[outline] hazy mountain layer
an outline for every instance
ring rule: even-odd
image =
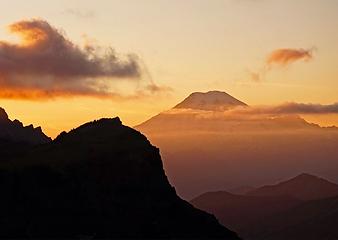
[[[287,181],[266,187],[258,188],[253,192],[260,196],[244,195],[237,195],[222,191],[216,192],[207,192],[193,199],[191,203],[195,206],[211,213],[215,214],[220,221],[238,232],[243,239],[250,239],[254,240],[269,239],[273,240],[280,239],[302,240],[303,239],[337,239],[338,231],[336,227],[338,224],[338,195],[337,191],[338,185],[312,175],[306,174],[302,174]],[[318,199],[308,201],[305,199]],[[329,196],[334,196],[336,197],[326,198]]]
[[[177,108],[161,113],[135,127],[146,135],[151,141],[161,149],[165,168],[170,180],[175,186],[180,195],[188,199],[207,191],[215,191],[221,189],[231,189],[248,184],[253,186],[269,184],[280,180],[289,178],[301,172],[310,172],[324,177],[334,181],[338,181],[337,173],[338,165],[338,129],[334,127],[330,128],[324,128],[306,121],[296,114],[283,114],[248,106],[238,105],[226,110],[208,110]],[[208,102],[209,96],[206,92],[205,94],[197,94],[200,101],[206,96],[205,102]]]
[[[312,200],[331,197],[338,196],[338,185],[321,178],[308,174],[301,174],[301,175],[286,181],[279,183],[275,185],[269,185],[258,188],[255,189],[246,193],[247,195],[262,196],[291,196],[298,199],[303,200]]]
[[[276,240],[282,240],[286,239],[293,240],[334,240],[338,239],[338,197],[332,197],[332,198],[310,201],[293,208],[288,209],[288,210],[272,216],[268,218],[257,228],[259,231],[253,233],[253,239]]]
[[[284,211],[296,206],[302,203],[302,201],[286,196],[245,196],[232,194],[224,191],[220,191],[216,192],[207,192],[191,200],[191,203],[195,206],[208,212],[214,214],[221,223],[229,227],[235,231],[244,239],[249,239],[253,234],[250,232],[257,229],[252,227],[258,225],[265,223],[266,218]]]

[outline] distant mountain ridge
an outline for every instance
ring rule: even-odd
[[[185,198],[190,199],[200,193],[221,188],[228,189],[247,184],[258,186],[280,179],[288,178],[295,172],[312,172],[337,181],[338,155],[337,149],[338,141],[338,128],[326,128],[309,122],[297,114],[265,112],[264,107],[256,107],[236,102],[228,110],[217,107],[205,107],[214,102],[218,95],[224,96],[225,102],[233,98],[226,93],[218,91],[212,91],[208,93],[193,93],[175,107],[154,116],[134,128],[145,134],[154,144],[160,147],[168,175],[177,188],[180,195]],[[190,99],[196,99],[204,104],[196,104]],[[215,106],[221,106],[219,100]],[[185,172],[189,170],[189,176]]]
[[[245,185],[243,186],[242,186],[234,188],[229,189],[226,191],[233,194],[242,195],[243,195],[256,189],[256,188],[252,186]]]
[[[201,92],[195,92],[191,94],[185,99],[180,103],[175,106],[174,109],[188,109],[209,110],[216,111],[229,109],[238,106],[246,106],[248,105],[243,102],[238,100],[225,92],[217,91],[210,91],[205,93]]]
[[[192,204],[197,207],[213,214],[223,223],[235,230],[239,235],[245,239],[258,240],[278,240],[287,239],[296,240],[303,239],[310,240],[325,239],[330,240],[337,239],[338,233],[337,224],[338,226],[338,185],[321,178],[309,174],[303,173],[289,180],[273,185],[260,187],[248,193],[241,195],[232,194],[224,191],[214,192],[207,192],[191,200]]]
[[[267,185],[253,190],[246,193],[246,195],[259,196],[284,196],[286,195],[294,197],[301,200],[312,200],[331,197],[338,196],[338,185],[313,175],[305,173],[303,173],[291,179],[279,183],[274,185]]]
[[[141,239],[155,238],[160,239],[210,239],[214,238],[234,240],[238,238],[236,234],[219,224],[215,217],[196,208],[177,196],[175,190],[170,184],[164,172],[159,149],[151,145],[144,135],[122,124],[119,118],[103,119],[87,123],[69,132],[64,132],[51,142],[37,147],[28,152],[23,156],[0,164],[0,186],[2,190],[2,196],[0,200],[0,238],[79,238],[118,239],[122,238]]]
[[[250,113],[240,117],[233,115],[226,115],[227,111],[237,108],[250,108],[250,106],[225,92],[219,91],[211,91],[207,92],[195,92],[191,94],[181,102],[171,109],[158,114],[135,127],[137,129],[147,134],[149,133],[153,134],[167,132],[171,132],[176,130],[183,131],[213,131],[217,132],[242,131],[273,131],[282,129],[287,130],[291,130],[321,129],[319,125],[307,122],[299,116],[294,114],[269,117],[263,115],[259,115],[254,118],[250,118]]]

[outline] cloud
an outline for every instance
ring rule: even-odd
[[[151,83],[146,86],[146,90],[147,90],[152,93],[168,92],[170,92],[174,90],[170,87],[166,86],[160,86],[154,83]]]
[[[275,50],[268,55],[266,62],[269,66],[273,64],[285,66],[297,61],[302,60],[306,61],[312,59],[313,57],[313,50],[311,49],[305,50],[307,49],[297,49],[286,48],[282,49],[279,49]]]
[[[292,103],[286,103],[275,107],[269,108],[266,109],[266,111],[271,113],[286,114],[338,114],[338,103],[330,104],[329,105],[315,104],[294,103],[290,102]]]
[[[263,72],[264,71],[258,71],[256,72],[249,70],[246,72],[248,73],[251,80],[255,82],[260,82],[262,78]]]
[[[310,104],[290,102],[284,104],[273,106],[244,106],[246,107],[241,106],[235,107],[231,109],[223,111],[213,111],[190,109],[173,109],[167,112],[170,114],[198,114],[203,115],[208,114],[214,116],[249,115],[278,115],[301,114],[338,114],[338,103],[328,104],[329,105],[318,104],[314,104],[308,103]]]
[[[295,114],[338,114],[338,103],[328,104],[329,105],[317,104],[311,104],[290,102],[279,105],[273,106],[256,106],[241,108],[235,108],[227,112],[233,114],[263,114],[272,115]]]
[[[123,56],[118,55],[113,48],[104,48],[88,43],[82,48],[71,41],[59,30],[50,25],[46,20],[35,19],[16,22],[8,27],[10,32],[18,35],[21,39],[21,43],[16,43],[0,41],[0,98],[20,98],[29,99],[50,98],[62,96],[74,96],[115,97],[121,95],[110,90],[111,84],[123,79],[133,80],[138,83],[141,78],[142,68],[140,64],[140,59],[134,54]],[[155,84],[151,81],[152,88],[145,88],[144,91],[150,93],[155,90],[161,90],[154,88]]]
[[[261,68],[255,71],[248,71],[249,78],[254,82],[259,82],[264,78],[266,74],[276,67],[285,67],[297,61],[308,61],[314,58],[313,53],[314,49],[316,48],[307,49],[303,49],[283,48],[281,49],[277,49],[268,54],[268,55],[264,64]]]

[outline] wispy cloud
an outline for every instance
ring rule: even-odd
[[[313,59],[314,55],[313,54],[315,48],[305,49],[301,48],[297,49],[293,48],[282,48],[274,50],[270,53],[269,53],[266,59],[261,68],[255,71],[249,71],[249,76],[252,81],[256,82],[260,82],[267,73],[273,69],[277,67],[285,67],[290,65],[298,61],[308,61],[312,59]]]
[[[272,115],[305,114],[338,114],[338,103],[328,104],[329,105],[306,103],[300,103],[290,102],[279,105],[273,106],[244,106],[246,107],[241,106],[226,110],[222,111],[216,111],[218,112],[204,110],[188,109],[174,109],[169,111],[168,114],[201,114],[222,115]]]
[[[285,66],[290,64],[294,62],[302,60],[307,61],[313,58],[313,49],[297,49],[285,48],[283,49],[279,49],[275,50],[268,55],[266,62],[269,65],[275,64]]]
[[[278,106],[262,109],[264,113],[265,112],[269,113],[288,114],[334,114],[338,113],[338,103],[330,104],[329,105],[315,104],[296,103],[290,102],[292,103],[286,103]]]

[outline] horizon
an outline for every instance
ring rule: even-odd
[[[36,128],[37,127],[41,127],[44,133],[48,136],[54,139],[61,133],[65,131],[67,132],[71,130],[88,122],[104,118],[112,118],[119,117],[124,124],[132,128],[136,127],[147,121],[159,113],[153,115],[143,120],[137,121],[131,125],[124,121],[124,119],[117,115],[108,116],[104,114],[97,118],[91,119],[90,118],[80,121],[76,121],[73,126],[67,125],[64,129],[60,128],[56,130],[49,131],[45,131],[44,126],[38,123],[33,125],[32,122],[27,122],[17,118],[10,115],[6,109],[0,106],[0,108],[3,108],[7,114],[10,120],[18,120],[22,122],[25,126],[32,125]],[[338,127],[338,114],[334,108],[333,112],[324,113],[310,112],[301,112],[297,113],[298,110],[296,108],[295,112],[287,113],[274,113],[275,116],[292,115],[296,115],[302,118],[309,123],[317,124],[321,127]],[[212,90],[205,92],[194,92],[190,94],[186,97],[180,102],[162,111],[164,113],[171,110],[175,108],[175,106],[183,102],[190,97],[193,93],[201,93],[205,96],[209,93],[213,93],[215,92],[227,95],[233,97],[229,94],[227,92],[223,92],[219,90]],[[263,112],[265,108],[275,108],[282,107],[289,104],[299,104],[297,103],[290,103],[286,102],[286,103],[279,105],[272,106],[270,105],[251,105],[247,103],[249,108],[254,108],[262,109]],[[331,105],[322,105],[318,104],[319,107],[331,106],[336,109],[336,103],[335,103]],[[308,104],[303,104],[308,107],[313,108],[312,103]],[[236,100],[240,101],[240,99],[234,98]],[[221,110],[226,112],[228,110]]]

